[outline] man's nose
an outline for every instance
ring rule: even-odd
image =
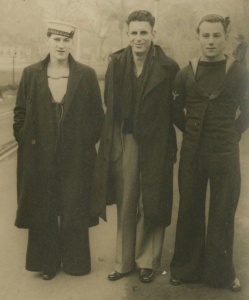
[[[62,39],[58,44],[59,47],[62,48],[64,47],[64,41]]]
[[[213,44],[214,42],[214,38],[211,36],[210,35],[208,42],[209,44]]]
[[[137,34],[136,36],[136,40],[138,40],[138,41],[142,39],[142,35],[141,34]]]

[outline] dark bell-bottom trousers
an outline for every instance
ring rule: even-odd
[[[215,286],[225,286],[231,283],[236,277],[233,262],[234,219],[240,192],[240,172],[239,153],[229,155],[194,156],[183,154],[181,156],[179,170],[179,182],[180,200],[177,225],[174,255],[171,264],[171,277],[178,278],[188,281],[192,281],[205,280]],[[208,180],[210,183],[210,198],[209,211],[207,223],[207,230],[205,221],[206,193]]]
[[[56,271],[61,264],[65,273],[73,275],[83,275],[89,273],[91,269],[91,265],[89,239],[88,228],[82,230],[64,229],[57,226],[53,226],[46,230],[42,229],[29,229],[27,252],[26,259],[26,269],[30,271],[42,272],[51,271]]]

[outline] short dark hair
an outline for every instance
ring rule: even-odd
[[[204,22],[217,23],[221,23],[224,29],[225,33],[227,33],[229,22],[230,24],[230,18],[228,17],[223,18],[222,16],[215,14],[209,14],[203,17],[202,18],[199,23],[196,30],[197,30],[198,35],[200,31],[200,25]]]
[[[148,22],[151,26],[153,28],[155,24],[155,18],[149,11],[143,10],[137,10],[139,11],[135,11],[129,15],[126,21],[127,25],[128,25],[133,21],[143,21]]]

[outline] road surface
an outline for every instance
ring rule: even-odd
[[[116,207],[112,206],[108,208],[108,224],[101,221],[100,225],[90,230],[90,235],[92,259],[92,271],[89,275],[81,277],[74,277],[60,272],[52,281],[43,281],[39,274],[25,271],[25,257],[27,238],[27,231],[15,228],[14,224],[16,205],[16,155],[14,154],[0,163],[0,185],[1,195],[0,226],[1,245],[0,252],[1,265],[0,280],[0,299],[5,300],[110,300],[183,300],[210,300],[214,299],[221,300],[249,300],[249,294],[249,219],[249,153],[248,149],[249,143],[249,132],[241,143],[241,156],[242,190],[241,197],[236,217],[234,260],[236,266],[237,274],[241,281],[243,288],[240,293],[235,294],[227,290],[211,288],[203,284],[190,284],[174,287],[169,284],[169,264],[173,253],[176,219],[179,199],[177,188],[177,171],[178,165],[175,166],[175,178],[174,201],[172,225],[166,231],[162,263],[162,268],[158,270],[156,279],[151,284],[144,284],[139,281],[137,271],[117,282],[111,282],[107,280],[107,274],[112,270],[115,248],[116,222]],[[165,275],[161,274],[166,271]]]
[[[249,300],[249,294],[249,205],[249,130],[244,135],[240,145],[241,151],[241,163],[242,185],[241,197],[236,216],[234,258],[237,274],[242,284],[242,292],[234,294],[228,290],[210,288],[203,284],[190,284],[174,287],[169,284],[169,266],[173,253],[177,212],[179,198],[177,186],[177,178],[178,162],[175,166],[174,183],[174,200],[172,224],[166,229],[164,249],[162,260],[162,268],[156,271],[157,275],[156,279],[150,284],[144,284],[139,281],[137,271],[117,282],[111,282],[107,280],[107,275],[111,271],[114,260],[116,227],[116,206],[110,206],[107,211],[108,223],[101,221],[100,225],[90,229],[90,237],[92,261],[92,271],[89,275],[81,277],[74,277],[60,272],[52,281],[42,281],[40,274],[25,271],[25,258],[27,238],[27,230],[18,229],[14,227],[14,223],[16,207],[16,153],[0,162],[0,189],[1,193],[0,226],[0,235],[1,239],[0,256],[1,267],[0,278],[0,300],[114,300],[212,300]],[[1,113],[13,110],[13,100],[11,106],[0,111],[0,123],[1,133],[0,146],[12,139],[12,113],[1,115]],[[178,143],[180,148],[181,135],[178,131]],[[103,90],[103,82],[100,82],[101,90]]]

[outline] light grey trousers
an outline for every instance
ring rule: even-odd
[[[144,221],[143,206],[141,188],[141,180],[142,180],[139,169],[139,153],[137,143],[132,134],[126,134],[123,138],[123,150],[121,155],[117,161],[112,164],[112,169],[114,180],[114,186],[117,205],[117,236],[116,245],[115,270],[121,273],[125,273],[131,271],[136,267],[141,268],[147,268],[152,269],[159,268],[161,264],[161,258],[164,239],[165,228],[160,226],[156,226],[152,228],[145,225]]]

